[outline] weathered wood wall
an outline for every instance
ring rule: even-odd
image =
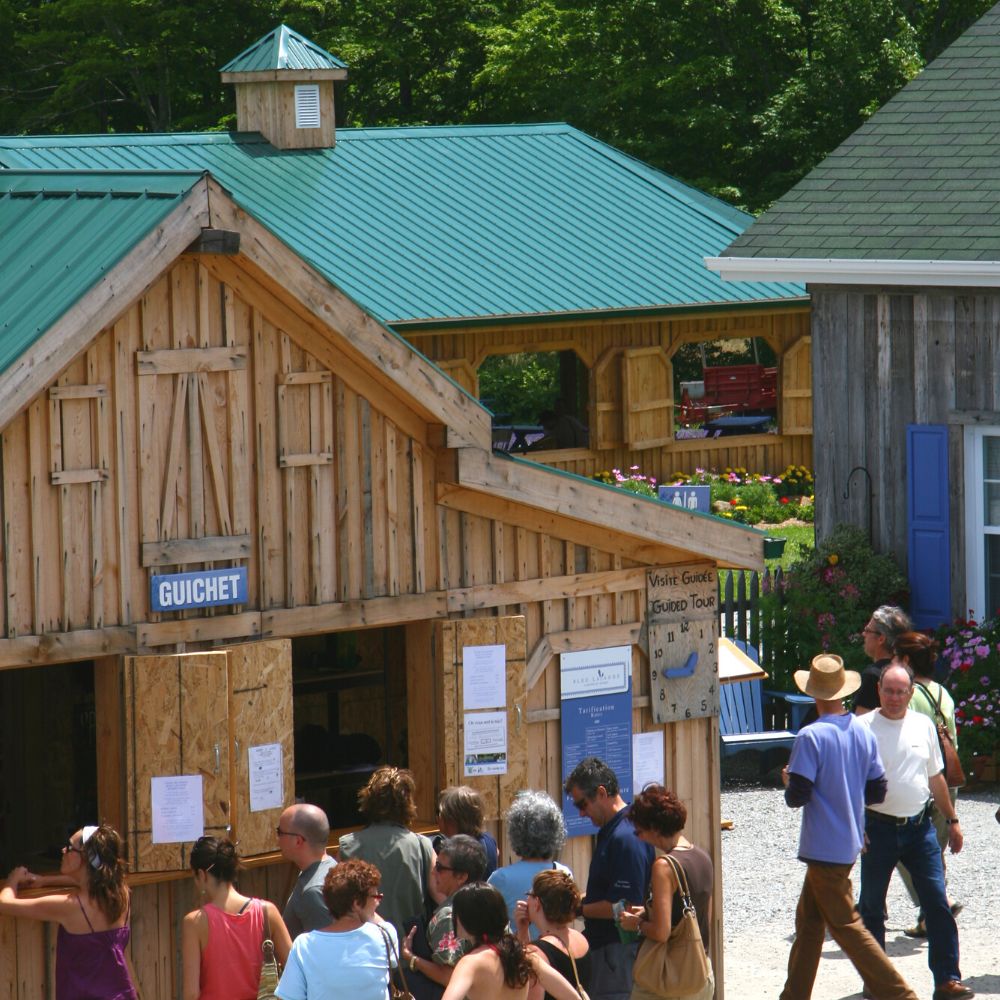
[[[907,503],[906,426],[911,423],[949,424],[949,459],[953,501],[951,505],[951,579],[954,613],[966,613],[965,533],[963,427],[985,421],[996,424],[1000,401],[1000,294],[980,289],[913,290],[814,286],[812,292],[815,433],[826,445],[816,453],[816,528],[820,538],[840,523],[851,523],[870,531],[876,550],[893,553],[904,570],[907,564]],[[860,466],[868,470],[875,485],[870,519],[866,476],[852,470]]]
[[[468,391],[478,396],[477,370],[489,355],[517,352],[574,350],[590,372],[590,447],[530,453],[526,457],[580,475],[591,476],[603,470],[626,469],[634,465],[661,481],[677,472],[692,472],[696,468],[739,468],[775,474],[792,464],[812,467],[811,377],[809,351],[800,349],[810,330],[808,307],[779,307],[775,310],[642,319],[428,330],[401,329],[402,334]],[[628,447],[623,415],[628,406],[622,397],[622,352],[658,347],[666,365],[682,344],[751,336],[762,337],[779,355],[779,434],[668,441],[646,447]],[[650,439],[673,437],[666,406],[659,415],[660,432]],[[681,400],[669,399],[671,409]]]

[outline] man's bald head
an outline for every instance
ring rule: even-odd
[[[329,839],[330,827],[326,813],[322,809],[312,804],[302,803],[293,805],[287,809],[289,829],[303,837],[311,846],[326,848]]]

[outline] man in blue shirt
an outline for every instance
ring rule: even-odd
[[[598,758],[589,756],[577,765],[566,780],[565,790],[582,816],[589,818],[599,829],[589,870],[587,891],[578,913],[584,918],[584,933],[589,942],[592,968],[588,992],[591,1000],[628,1000],[632,990],[632,971],[639,945],[622,943],[614,921],[613,904],[624,899],[627,904],[642,905],[646,900],[654,852],[653,848],[638,839],[631,821],[626,818],[627,803],[621,797],[617,778],[613,770]]]
[[[813,658],[810,670],[794,672],[797,687],[816,701],[817,720],[797,734],[788,765],[782,770],[787,805],[803,809],[798,857],[808,866],[796,913],[795,939],[789,956],[788,976],[779,1000],[810,1000],[826,930],[863,977],[868,991],[880,1000],[916,1000],[916,996],[865,927],[855,907],[850,872],[863,846],[864,805],[881,802],[886,796],[885,773],[874,737],[843,705],[843,699],[852,694],[862,682],[859,674],[845,670],[841,657],[827,653]]]

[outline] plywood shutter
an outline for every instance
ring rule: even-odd
[[[478,790],[483,798],[485,820],[497,820],[511,804],[518,791],[527,787],[527,725],[524,716],[526,692],[526,653],[525,622],[523,616],[434,622],[437,633],[434,648],[440,650],[442,679],[442,709],[446,785],[468,785]],[[463,680],[463,649],[467,646],[504,644],[506,650],[508,767],[504,775],[465,777],[464,772],[464,711],[462,702]]]
[[[232,816],[233,838],[238,839],[241,856],[251,856],[274,850],[274,832],[281,810],[294,802],[294,773],[292,689],[292,657],[290,640],[271,640],[228,647],[230,714],[233,735],[234,789]],[[280,742],[283,751],[284,799],[282,807],[256,812],[250,812],[249,783],[249,747]]]
[[[812,427],[811,336],[805,335],[798,338],[780,359],[781,376],[780,407],[780,432],[784,435],[812,435]]]
[[[625,446],[638,450],[661,446],[674,441],[672,366],[662,349],[657,347],[624,350],[622,361],[622,397]]]
[[[165,656],[126,657],[124,682],[126,751],[126,829],[132,870],[136,872],[182,870],[187,866],[186,844],[152,844],[151,777],[202,774],[203,782],[206,833],[225,836],[230,822],[230,775],[227,655],[221,651]]]
[[[615,348],[602,353],[593,369],[591,377],[591,413],[590,417],[591,437],[591,447],[598,449],[607,449],[621,446],[624,441],[622,417],[622,350]]]

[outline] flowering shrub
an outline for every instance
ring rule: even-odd
[[[773,687],[794,690],[792,674],[796,669],[807,669],[812,657],[823,651],[838,653],[849,667],[860,670],[869,663],[862,646],[862,631],[873,610],[881,604],[903,604],[908,596],[908,584],[891,557],[873,552],[864,533],[854,526],[840,525],[811,551],[806,550],[780,578],[778,586],[762,595],[762,643]]]
[[[942,681],[954,698],[959,752],[965,766],[970,766],[972,756],[980,754],[996,754],[1000,738],[1000,617],[979,624],[974,621],[959,621],[939,629],[936,636],[941,645],[944,676]]]
[[[622,473],[618,468],[596,474],[592,479],[609,485],[613,485],[630,492],[649,497],[657,497],[656,479],[652,477],[647,477],[640,472],[638,466],[631,466],[627,475]]]

